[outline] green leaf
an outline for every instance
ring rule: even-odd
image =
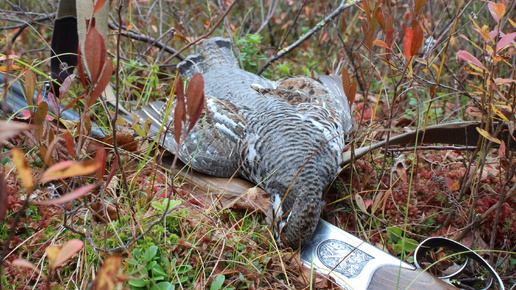
[[[395,252],[401,252],[403,249],[402,245],[400,244],[394,244],[392,247]]]
[[[155,264],[152,269],[153,276],[154,275],[159,275],[163,276],[168,277],[167,273],[164,271],[163,267],[159,264]]]
[[[191,270],[193,267],[190,265],[181,265],[176,268],[176,272],[179,274],[184,274]]]
[[[153,268],[157,263],[156,261],[150,261],[145,268],[146,268],[147,271],[151,271]]]
[[[388,234],[390,235],[394,242],[396,242],[402,237],[402,233],[403,233],[402,229],[401,229],[397,227],[389,227],[386,229]]]
[[[156,256],[158,249],[158,247],[156,246],[151,246],[147,251],[144,256],[144,262],[149,262]]]
[[[408,238],[404,238],[406,239],[403,239],[403,243],[405,248],[403,249],[408,252],[412,252],[415,251],[419,243],[416,240]]]
[[[161,203],[157,202],[153,202],[152,201],[151,206],[158,210],[163,211],[161,212],[165,211],[169,198],[164,198]],[[170,200],[170,202],[168,210],[170,210],[180,205],[183,202],[180,200]]]
[[[175,290],[175,286],[169,282],[159,282],[154,286],[150,289],[168,290]]]
[[[144,279],[139,280],[129,281],[129,283],[131,286],[138,287],[144,287],[148,284],[148,280],[147,282],[145,277]]]
[[[152,281],[157,282],[165,279],[165,277],[163,276],[154,276],[153,278],[152,276]]]
[[[225,280],[225,275],[218,275],[212,283],[210,287],[210,290],[216,290],[221,289]]]

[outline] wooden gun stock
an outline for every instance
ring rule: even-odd
[[[411,270],[394,266],[384,266],[375,271],[369,284],[367,290],[414,289],[430,289],[435,290],[458,289],[458,288],[443,281],[432,275],[431,274],[420,269]]]

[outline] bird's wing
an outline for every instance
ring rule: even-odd
[[[175,104],[174,102],[168,118],[165,124],[160,144],[171,152],[176,153],[183,162],[192,166],[192,168],[202,173],[220,177],[231,177],[237,172],[240,164],[240,152],[241,140],[245,139],[246,120],[239,114],[238,108],[226,100],[220,100],[206,95],[205,107],[199,119],[194,127],[182,141],[178,153],[178,147],[175,139],[173,127],[173,115]],[[149,105],[144,107],[137,114],[143,120],[150,118],[152,122],[151,129],[149,133],[150,136],[157,136],[164,119],[166,108],[166,103],[162,102],[154,102]]]

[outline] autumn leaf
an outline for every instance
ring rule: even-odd
[[[416,55],[422,45],[424,37],[424,33],[418,21],[414,20],[413,22],[412,20],[412,26],[413,34],[411,43],[410,52],[411,56],[412,56]]]
[[[101,74],[106,59],[106,55],[107,51],[104,38],[98,31],[95,27],[89,29],[86,37],[85,42],[84,54],[87,66],[91,76],[92,81],[95,85]]]
[[[47,248],[47,256],[50,262],[50,269],[54,269],[66,261],[83,248],[84,242],[76,239],[72,239],[60,248],[55,246],[51,246]]]
[[[13,161],[15,164],[18,171],[18,174],[23,183],[25,188],[28,189],[32,188],[33,184],[34,184],[32,172],[28,165],[27,165],[26,161],[24,157],[24,153],[19,149],[15,147],[11,150],[12,154]]]
[[[34,73],[30,70],[27,70],[25,73],[25,90],[26,96],[34,96],[35,89],[36,85],[36,77]],[[29,99],[32,101],[32,98],[28,98],[27,99],[29,103]]]
[[[465,60],[467,62],[471,65],[475,67],[477,67],[483,69],[484,71],[488,71],[488,69],[475,57],[468,52],[463,50],[461,50],[456,54],[456,58],[459,59]]]
[[[58,198],[37,202],[34,202],[34,204],[41,205],[56,205],[66,203],[84,196],[89,193],[95,188],[98,186],[95,184],[91,184],[93,185],[89,185],[81,187],[73,191]]]
[[[490,12],[492,16],[496,22],[500,22],[501,16],[502,18],[505,13],[506,9],[504,4],[502,3],[494,3],[490,1],[489,0],[488,7]]]
[[[514,39],[516,36],[516,32],[512,32],[514,33],[507,34],[502,37],[498,42],[496,45],[496,51],[498,52],[506,48],[512,43],[513,43]]]
[[[114,284],[116,276],[120,270],[122,266],[122,262],[123,260],[122,256],[118,255],[111,255],[105,259],[102,265],[98,271],[96,276],[95,283],[95,289],[99,290],[114,289]]]
[[[196,73],[191,79],[188,86],[186,99],[187,105],[187,112],[189,116],[189,123],[190,123],[188,128],[187,133],[192,129],[202,113],[204,106],[204,98],[205,100],[204,91],[204,80],[201,73]]]
[[[44,127],[43,126],[44,120],[46,119],[48,112],[48,104],[45,102],[41,102],[38,106],[38,107],[34,116],[34,123],[36,127],[36,130],[35,135],[38,140],[41,140],[43,136]]]
[[[95,172],[99,169],[101,165],[99,162],[95,161],[78,162],[76,161],[63,161],[53,165],[49,168],[42,174],[41,181],[43,183],[54,180],[65,178],[90,174]]]
[[[414,3],[414,11],[416,15],[419,15],[426,2],[426,0],[415,0]]]
[[[404,53],[407,60],[410,60],[412,57],[411,50],[413,38],[413,29],[409,27],[405,30],[404,41]]]
[[[106,151],[104,147],[99,147],[96,152],[95,159],[97,162],[101,164],[101,165],[97,171],[96,172],[96,177],[98,180],[102,180],[106,168],[107,160],[107,156]]]
[[[478,127],[476,127],[476,129],[482,136],[491,141],[498,144],[501,144],[501,142],[498,138],[494,137],[488,132],[487,131],[482,129]]]
[[[105,4],[106,0],[96,0],[95,7],[94,5],[93,15],[95,15],[103,6]]]

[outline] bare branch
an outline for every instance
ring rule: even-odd
[[[320,22],[316,24],[313,28],[300,38],[292,44],[286,48],[281,50],[273,55],[272,57],[268,59],[266,63],[258,70],[257,75],[261,75],[270,64],[290,52],[295,48],[305,41],[322,28],[346,9],[357,3],[361,2],[361,0],[357,1],[351,1],[351,4],[344,0],[338,8]]]

